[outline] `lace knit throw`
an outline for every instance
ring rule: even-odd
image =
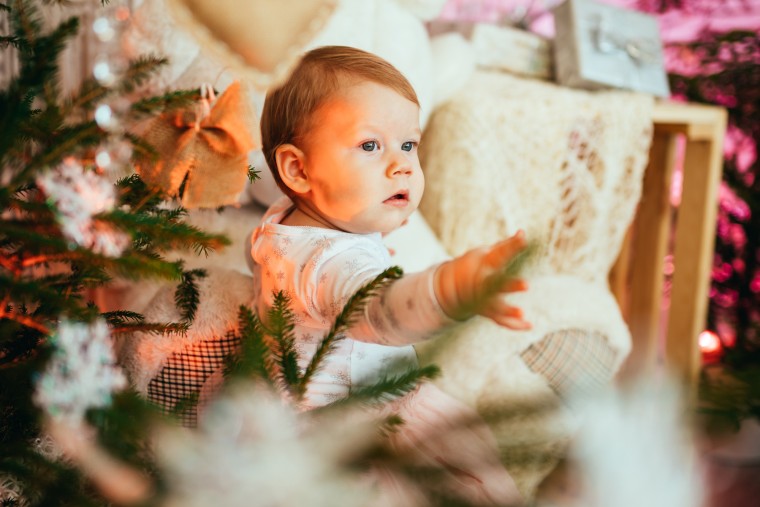
[[[653,101],[651,97],[627,92],[588,92],[563,88],[553,84],[495,72],[478,72],[460,94],[435,110],[421,144],[421,157],[427,185],[420,209],[450,254],[457,255],[469,249],[511,235],[520,227],[540,246],[530,271],[535,274],[571,274],[592,282],[603,282],[617,255],[641,194],[641,183],[652,135],[651,116]]]
[[[541,481],[562,458],[580,420],[567,406],[580,387],[609,383],[630,349],[630,335],[607,283],[608,273],[616,258],[638,202],[652,134],[652,97],[626,92],[586,92],[496,72],[477,72],[460,93],[434,111],[421,142],[421,160],[427,183],[420,210],[450,255],[458,255],[469,249],[498,241],[522,228],[538,248],[522,271],[531,286],[527,292],[509,295],[510,300],[522,308],[534,327],[530,331],[514,332],[478,318],[452,330],[434,343],[416,348],[423,362],[438,363],[444,374],[435,382],[445,391],[473,406],[483,415],[498,441],[504,463],[524,497],[531,499]]]

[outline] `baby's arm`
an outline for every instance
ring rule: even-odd
[[[454,320],[463,320],[477,314],[487,317],[505,327],[518,330],[530,329],[531,324],[523,318],[522,309],[507,303],[503,298],[507,293],[527,290],[527,283],[521,279],[511,278],[503,279],[503,272],[516,255],[526,247],[524,232],[520,231],[512,237],[490,246],[473,249],[458,257],[439,266],[435,278],[435,294],[444,312]]]
[[[443,310],[436,297],[434,289],[436,266],[423,271],[406,275],[395,281],[368,300],[362,315],[351,325],[351,334],[355,339],[390,345],[404,345],[418,342],[429,338],[434,332],[455,322]]]
[[[427,339],[435,331],[476,314],[488,317],[501,325],[514,329],[528,329],[531,325],[522,318],[522,310],[503,301],[504,294],[527,289],[526,282],[511,278],[494,288],[494,281],[502,281],[504,268],[525,246],[524,236],[519,233],[511,238],[492,246],[473,250],[459,257],[417,273],[407,274],[368,299],[361,315],[355,316],[348,332],[355,340],[391,345],[406,345]],[[352,294],[379,274],[379,260],[369,253],[353,251],[342,253],[326,261],[323,267],[326,276],[319,275],[318,279],[329,280],[328,287],[318,293],[322,308],[333,308],[333,317]],[[350,276],[345,276],[345,266],[352,266]]]

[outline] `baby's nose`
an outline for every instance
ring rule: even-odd
[[[388,176],[391,177],[401,175],[411,175],[413,168],[411,163],[403,157],[397,156],[389,165],[387,171]]]

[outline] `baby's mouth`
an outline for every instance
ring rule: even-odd
[[[398,192],[393,195],[384,201],[387,204],[398,206],[404,206],[408,204],[409,200],[409,193],[406,189],[402,191]]]

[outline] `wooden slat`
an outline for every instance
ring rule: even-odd
[[[615,262],[610,272],[608,279],[610,289],[617,302],[625,321],[629,322],[629,289],[631,268],[632,250],[632,225],[625,234],[618,257]]]
[[[698,335],[705,328],[714,244],[718,190],[722,174],[722,149],[726,123],[725,110],[714,108],[713,135],[707,140],[688,139],[686,146],[682,197],[678,213],[674,252],[675,271],[673,281],[666,347],[667,361],[673,371],[693,386],[697,382],[700,365],[700,353],[698,345]]]
[[[625,247],[611,274],[610,283],[631,331],[634,348],[619,377],[623,380],[649,372],[658,365],[659,340],[665,339],[665,358],[668,369],[695,387],[701,363],[697,337],[706,324],[717,206],[717,193],[722,171],[722,148],[727,116],[723,108],[714,106],[658,101],[653,112],[654,135],[650,153],[650,161],[644,176],[642,198],[632,228],[631,245]],[[663,264],[669,240],[673,238],[669,198],[671,177],[676,154],[676,139],[679,134],[686,136],[683,185],[674,242],[674,277],[666,332],[663,338],[662,286],[664,281]]]
[[[633,345],[631,353],[621,373],[621,378],[645,374],[656,365],[661,322],[664,261],[668,248],[671,224],[670,189],[676,154],[677,135],[659,132],[656,128],[651,147],[649,163],[644,176],[642,195],[633,229],[633,244],[636,254],[632,256],[630,267],[632,271],[628,301],[627,321],[631,332]]]
[[[655,105],[652,116],[653,123],[660,132],[681,133],[686,134],[690,140],[705,140],[712,141],[716,133],[716,122],[721,122],[721,117],[725,117],[725,111],[721,108],[713,106],[697,104],[689,104],[667,101],[658,101]],[[725,118],[722,123],[725,127]]]

